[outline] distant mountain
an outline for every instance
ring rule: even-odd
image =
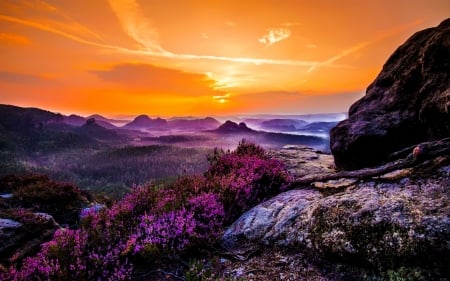
[[[123,125],[129,122],[129,120],[120,119],[116,119],[108,118],[98,114],[96,114],[86,117],[86,119],[94,118],[98,124],[106,128],[113,129],[113,128],[117,128],[118,125]]]
[[[222,134],[234,134],[251,133],[255,133],[257,132],[247,127],[247,125],[243,122],[242,122],[238,124],[229,120],[228,120],[218,128],[212,132],[214,132]]]
[[[117,133],[114,130],[108,129],[101,125],[96,122],[108,123],[104,121],[98,121],[97,122],[95,118],[89,118],[85,123],[85,124],[78,128],[77,131],[78,132],[83,135],[88,136],[92,138],[98,139],[102,139],[113,140],[119,137]]]
[[[63,122],[69,125],[75,126],[79,126],[83,125],[86,121],[87,120],[83,117],[73,114],[72,115],[66,116],[64,116],[64,118]]]
[[[205,117],[207,118],[199,119],[177,119],[168,121],[170,128],[184,130],[208,130],[216,128],[220,126],[220,122],[215,119],[211,117]]]
[[[1,146],[6,150],[19,152],[30,151],[54,151],[66,148],[83,147],[97,145],[97,142],[86,134],[81,134],[75,130],[76,127],[65,123],[66,119],[63,115],[36,108],[25,108],[8,105],[0,105],[0,127],[2,134],[8,136],[0,138]]]
[[[146,115],[139,115],[131,122],[122,127],[128,129],[163,129],[168,127],[168,123],[167,120],[160,118],[153,119]]]
[[[210,131],[210,133],[218,134],[225,138],[244,138],[250,141],[260,144],[280,147],[289,144],[298,144],[305,145],[318,146],[323,147],[327,149],[327,141],[323,138],[318,137],[314,136],[298,135],[282,133],[277,133],[261,131],[258,131],[248,128],[246,124],[242,122],[238,124],[231,121],[227,121],[215,130]]]
[[[261,129],[269,130],[282,131],[294,131],[299,129],[303,127],[309,123],[307,122],[302,120],[296,119],[269,119],[271,120],[263,121],[260,125]]]
[[[313,122],[301,128],[302,131],[317,132],[329,132],[332,128],[336,126],[338,122]]]
[[[53,123],[64,123],[64,116],[60,114],[52,113],[52,112],[36,108],[24,108],[16,106],[8,105],[0,105],[0,123],[6,130],[19,131],[24,131],[40,128],[46,125]]]

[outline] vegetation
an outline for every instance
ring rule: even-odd
[[[153,145],[138,147],[127,146],[118,148],[112,147],[107,147],[100,149],[88,148],[74,149],[52,152],[37,152],[24,156],[18,153],[14,154],[8,153],[3,156],[0,151],[0,175],[36,173],[45,174],[54,180],[72,182],[83,189],[98,193],[108,194],[109,197],[120,199],[134,185],[142,185],[148,181],[161,182],[182,174],[189,175],[205,172],[209,164],[205,156],[210,150],[202,148],[184,148],[175,146]]]
[[[0,179],[0,193],[12,193],[14,200],[1,200],[1,206],[3,210],[9,210],[12,215],[20,221],[22,216],[16,216],[17,210],[21,210],[26,213],[37,212],[46,213],[51,215],[60,223],[66,225],[74,225],[78,220],[79,212],[82,206],[86,204],[88,195],[77,187],[68,183],[61,183],[50,180],[48,176],[33,174],[35,175],[20,176],[10,175]]]
[[[226,225],[233,221],[237,216],[262,200],[287,188],[291,180],[289,175],[283,168],[281,162],[268,158],[260,147],[243,141],[234,152],[219,152],[209,159],[214,159],[205,175],[184,176],[160,189],[154,185],[138,186],[121,200],[106,209],[92,209],[84,212],[79,229],[72,230],[64,229],[57,230],[51,242],[43,244],[42,249],[37,256],[28,258],[22,264],[11,267],[8,273],[1,276],[4,280],[130,280],[132,276],[144,268],[149,272],[158,267],[158,262],[166,260],[176,263],[175,257],[184,258],[197,256],[214,245]],[[191,266],[188,274],[189,280],[194,280],[196,266]]]

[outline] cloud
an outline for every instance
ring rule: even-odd
[[[26,45],[30,43],[31,41],[26,37],[21,35],[8,33],[0,33],[0,41],[5,41],[22,45]]]
[[[258,39],[259,42],[265,45],[265,47],[268,47],[274,44],[290,37],[291,33],[290,29],[284,28],[273,28],[268,30],[268,34],[264,35],[264,36]]]
[[[226,93],[228,94],[222,95],[217,95],[212,97],[214,101],[218,102],[219,103],[224,103],[229,102],[230,94]]]
[[[0,14],[0,20],[6,21],[14,23],[20,24],[41,30],[56,34],[69,39],[83,44],[100,47],[110,48],[112,47],[102,43],[99,43],[80,37],[69,32],[64,31],[58,28],[31,20],[22,19],[10,16]]]
[[[174,69],[161,67],[148,64],[143,64],[125,63],[115,65],[105,70],[91,70],[90,72],[94,74],[102,80],[120,85],[126,90],[134,90],[135,93],[142,94],[150,93],[165,94],[171,94],[181,96],[220,96],[224,93],[213,89],[215,81],[206,75],[202,74],[185,72]]]
[[[39,83],[48,81],[47,79],[34,75],[21,73],[4,71],[0,71],[0,81],[17,84],[37,84]]]
[[[295,91],[270,91],[250,93],[239,95],[233,95],[233,104],[244,104],[247,106],[246,111],[248,113],[268,113],[283,112],[283,114],[293,114],[337,112],[347,112],[350,105],[360,98],[364,95],[364,90],[359,91],[329,94],[310,93]]]
[[[166,52],[161,46],[159,38],[159,34],[157,30],[141,11],[140,6],[135,0],[109,0],[109,3],[120,22],[124,31],[132,38],[139,43],[144,47],[149,50],[162,52]]]
[[[394,36],[420,24],[424,21],[422,20],[416,20],[418,21],[411,22],[397,26],[379,33],[372,38],[374,39],[364,41],[354,45],[344,50],[319,64],[312,66],[308,69],[308,73],[314,71],[317,67],[321,67],[333,65],[337,61],[349,55],[359,51],[364,48],[390,37]]]

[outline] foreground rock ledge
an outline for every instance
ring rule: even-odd
[[[412,167],[397,170],[368,179],[350,181],[349,186],[334,192],[328,193],[313,188],[309,189],[293,190],[283,193],[249,210],[230,227],[226,231],[222,239],[223,245],[231,251],[261,245],[276,246],[286,249],[298,249],[298,253],[307,253],[316,257],[357,265],[375,268],[393,268],[401,266],[417,266],[434,270],[441,276],[449,276],[450,234],[450,155],[446,154],[434,157],[423,162],[419,161]]]

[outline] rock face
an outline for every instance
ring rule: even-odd
[[[387,159],[389,154],[411,145],[428,140],[433,140],[450,136],[450,18],[436,27],[424,30],[416,33],[394,52],[385,64],[381,72],[375,80],[368,88],[364,97],[351,106],[349,113],[349,118],[341,122],[331,131],[330,138],[331,150],[335,158],[335,163],[338,168],[345,169],[354,169],[376,165],[381,163]]]
[[[314,189],[292,190],[281,194],[255,207],[247,212],[226,230],[221,242],[229,249],[244,249],[250,246],[261,245],[276,246],[287,249],[295,249],[299,252],[330,260],[379,269],[406,267],[415,267],[426,268],[431,271],[435,271],[433,278],[441,276],[449,276],[450,246],[450,155],[446,154],[411,168],[396,170],[367,180],[354,180],[344,189],[330,194]]]

